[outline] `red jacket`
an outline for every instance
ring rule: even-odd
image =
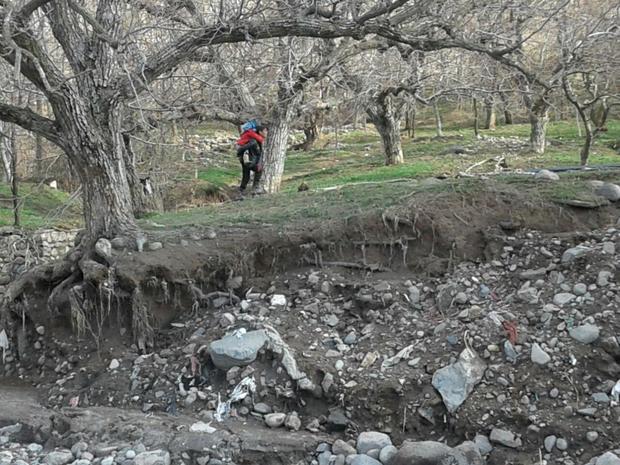
[[[243,133],[237,141],[236,144],[240,146],[242,146],[250,142],[251,138],[257,141],[261,146],[264,142],[265,138],[254,130],[248,130]]]

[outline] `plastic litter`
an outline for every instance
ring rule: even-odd
[[[229,398],[226,402],[221,402],[221,397],[218,393],[218,403],[215,415],[214,416],[219,423],[229,416],[231,407],[232,404],[244,399],[250,394],[253,394],[256,390],[256,384],[253,376],[242,379],[232,392]]]
[[[381,367],[381,371],[391,367],[395,366],[403,360],[409,358],[414,349],[414,345],[409,345],[401,350],[394,356],[383,361]]]
[[[198,422],[193,424],[190,426],[190,432],[204,433],[211,434],[218,430],[217,429],[211,426],[211,422],[207,423],[202,422]]]

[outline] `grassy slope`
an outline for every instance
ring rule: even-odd
[[[405,178],[422,178],[442,173],[454,175],[475,163],[500,154],[482,150],[465,158],[440,154],[448,147],[455,145],[468,145],[476,141],[470,129],[446,129],[446,140],[433,140],[433,128],[423,128],[417,131],[416,140],[403,138],[405,164],[396,166],[384,166],[381,144],[378,136],[373,130],[349,132],[340,138],[341,146],[340,150],[328,149],[318,149],[307,152],[290,152],[286,162],[282,191],[294,191],[302,181],[308,183],[312,189],[357,182],[381,181]],[[571,166],[578,164],[581,139],[573,122],[550,123],[548,135],[553,142],[544,155],[526,153],[508,159],[509,168],[531,168]],[[620,157],[608,146],[610,142],[620,139],[620,121],[612,121],[609,125],[609,131],[600,135],[590,159],[590,165],[620,164]],[[224,166],[205,170],[199,173],[199,178],[217,185],[233,185],[238,182],[239,170],[235,157],[231,156]],[[517,136],[527,138],[529,134],[529,124],[499,127],[496,131],[481,131],[483,135],[499,137]]]
[[[61,216],[56,217],[55,213],[59,213],[69,198],[69,194],[59,190],[52,189],[44,185],[37,186],[27,183],[22,183],[19,187],[19,193],[22,200],[22,207],[20,213],[22,226],[29,228],[35,228],[56,226],[65,227],[75,226],[79,224],[79,206],[71,205]],[[13,225],[12,197],[10,186],[0,183],[0,226]]]
[[[403,139],[406,164],[384,167],[380,140],[373,130],[348,132],[340,137],[341,149],[322,148],[308,152],[290,152],[286,163],[283,186],[283,194],[255,199],[250,201],[215,204],[209,207],[153,216],[150,220],[172,226],[195,224],[232,225],[247,224],[272,224],[283,225],[290,221],[320,220],[325,218],[354,216],[362,211],[385,208],[400,202],[403,197],[417,190],[440,189],[466,189],[474,186],[476,182],[444,182],[442,187],[424,185],[420,180],[440,173],[455,174],[477,162],[499,154],[483,151],[465,157],[441,154],[449,145],[471,145],[475,140],[470,129],[449,128],[445,131],[447,140],[433,140],[433,128],[419,128],[416,140]],[[23,197],[22,224],[27,227],[58,226],[73,226],[79,223],[79,212],[77,206],[73,206],[57,219],[52,215],[68,200],[68,194],[43,186],[39,187],[23,184],[20,189]],[[579,157],[580,141],[574,123],[550,123],[549,138],[554,142],[543,156],[524,153],[508,159],[510,168],[526,168],[576,165]],[[202,185],[218,187],[237,184],[239,175],[238,161],[231,153],[220,166],[206,169],[197,173]],[[620,163],[620,157],[608,146],[610,142],[620,139],[620,121],[611,121],[608,132],[600,135],[590,161],[592,165]],[[585,189],[583,184],[569,182],[542,189],[549,198],[565,198],[574,197]],[[0,184],[0,226],[12,223],[9,186]],[[528,138],[529,125],[514,125],[481,132],[497,137],[516,136]],[[379,182],[391,180],[404,180],[385,184],[364,184],[331,191],[306,192],[298,193],[297,188],[303,180],[313,189],[363,182]],[[514,179],[509,176],[503,182],[526,182],[522,178]],[[319,146],[332,141],[328,135]],[[481,170],[491,169],[493,165],[486,165]],[[579,175],[569,177],[580,179]]]

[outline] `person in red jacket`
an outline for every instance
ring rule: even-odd
[[[246,129],[241,135],[236,143],[237,155],[242,166],[242,177],[239,189],[242,195],[244,193],[250,178],[251,172],[254,172],[253,187],[254,192],[257,193],[258,188],[262,173],[262,148],[265,140],[266,132],[266,128],[262,126],[257,126],[254,128]]]

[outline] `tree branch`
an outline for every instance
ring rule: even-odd
[[[27,130],[44,137],[51,142],[64,149],[64,143],[62,137],[59,136],[58,129],[55,121],[44,117],[27,108],[22,108],[0,102],[0,120],[15,124]]]

